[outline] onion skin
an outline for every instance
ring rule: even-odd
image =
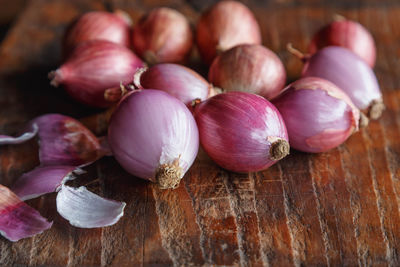
[[[147,62],[152,65],[158,63],[172,63],[183,62],[190,52],[193,44],[193,34],[188,21],[181,13],[173,9],[163,7],[154,9],[148,14],[140,19],[137,25],[134,26],[132,36],[132,44],[135,52]]]
[[[199,145],[199,138],[196,123],[191,113],[183,103],[174,97],[162,91],[149,89],[134,91],[123,97],[112,117],[110,123],[108,135],[109,144],[116,159],[126,171],[136,176],[156,183],[163,189],[177,187],[181,179],[192,164],[196,157]]]
[[[106,107],[111,106],[114,102],[107,101],[104,96],[107,89],[118,87],[122,84],[127,84],[131,82],[135,73],[138,68],[144,67],[143,62],[131,51],[125,47],[111,42],[100,40],[92,40],[84,43],[78,46],[72,53],[65,63],[56,70],[49,73],[49,77],[53,86],[57,86],[62,84],[71,97],[80,102],[95,107]]]
[[[345,48],[332,46],[321,49],[307,60],[302,72],[302,77],[319,77],[330,81],[336,85],[348,95],[356,107],[367,112],[369,118],[376,119],[380,117],[384,107],[382,96],[376,76],[370,67],[358,56]]]
[[[246,6],[239,2],[233,1],[221,1],[214,5],[204,13],[202,15],[199,20],[197,25],[196,40],[201,56],[206,63],[211,64],[213,60],[217,55],[219,53],[241,44],[261,44],[262,40],[261,35],[260,28],[253,14]]]
[[[349,97],[334,84],[326,80],[313,77],[308,77],[300,79],[286,87],[282,94],[272,101],[280,112],[285,122],[289,136],[290,144],[291,147],[301,151],[315,153],[327,151],[342,144],[354,131],[358,130],[358,124],[360,117],[360,112],[351,101]]]
[[[208,78],[211,83],[215,86],[222,88],[227,91],[242,91],[257,94],[269,99],[271,99],[278,95],[284,87],[286,80],[286,71],[281,61],[275,53],[261,45],[249,45],[245,44],[234,47],[224,52],[215,58],[210,68]]]
[[[81,123],[73,118],[59,114],[45,114],[30,121],[29,125],[37,125],[39,129],[38,133],[39,141],[39,158],[42,166],[59,165],[77,166],[95,161],[100,158],[105,154],[97,137]]]
[[[289,153],[288,137],[285,125],[281,116],[275,107],[267,100],[260,96],[243,92],[227,92],[215,96],[197,105],[194,110],[195,118],[199,128],[200,140],[202,146],[209,156],[219,165],[223,168],[236,172],[247,172],[264,170],[285,156]]]
[[[329,46],[340,46],[348,49],[362,58],[370,67],[374,67],[376,59],[376,49],[373,37],[368,30],[359,23],[350,20],[340,19],[332,22],[318,31],[314,36],[309,47],[309,52],[313,54],[322,48]]]
[[[192,101],[196,99],[205,100],[209,94],[211,86],[204,78],[194,71],[181,65],[168,63],[164,63],[155,65],[145,70],[141,71],[139,70],[135,76],[135,86],[142,89],[146,89],[148,88],[162,90],[174,96],[187,105],[191,105]]]
[[[67,56],[77,45],[90,40],[104,40],[116,43],[128,47],[130,46],[130,29],[132,22],[129,17],[125,12],[118,10],[113,13],[101,11],[96,11],[85,13],[72,23],[67,30],[63,40],[63,47],[64,55]]]

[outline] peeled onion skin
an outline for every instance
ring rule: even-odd
[[[362,58],[370,67],[374,67],[376,58],[376,47],[372,36],[367,29],[357,22],[344,19],[335,20],[318,31],[314,36],[309,47],[309,52],[313,54],[320,49],[327,46],[339,46],[347,48]]]
[[[353,132],[358,130],[360,117],[360,113],[345,93],[332,83],[326,80],[314,77],[308,77],[298,80],[286,87],[282,94],[272,101],[281,114],[285,122],[289,136],[290,144],[291,147],[301,151],[315,153],[324,152],[336,147],[343,143]]]
[[[49,78],[51,81],[51,85],[56,86],[62,85],[70,95],[71,97],[80,102],[95,107],[110,107],[114,102],[105,100],[105,92],[107,89],[120,87],[121,83],[126,84],[131,83],[136,70],[144,66],[143,62],[129,49],[123,46],[108,41],[98,40],[92,40],[84,43],[76,47],[64,64],[56,70],[49,73]]]
[[[188,21],[182,14],[175,10],[170,8],[163,7],[154,9],[148,14],[140,19],[137,25],[134,26],[132,36],[132,44],[135,52],[148,63],[151,65],[159,63],[176,63],[185,61],[186,58],[190,52],[193,44],[193,34]]]
[[[219,53],[241,44],[261,44],[262,39],[261,36],[260,28],[253,14],[246,6],[239,2],[235,1],[221,1],[214,5],[204,13],[202,15],[199,20],[197,25],[196,40],[199,51],[203,59],[207,64],[211,64],[213,60]]]
[[[277,55],[270,50],[261,45],[252,45],[247,44],[234,47],[222,53],[215,58],[210,68],[208,78],[211,83],[215,86],[222,88],[227,91],[242,91],[257,94],[269,99],[271,99],[278,95],[284,87],[286,80],[286,71],[281,61]]]
[[[349,50],[345,48],[337,46],[330,46],[320,50],[311,56],[303,59],[306,62],[302,71],[302,77],[319,77],[328,80],[336,85],[348,95],[356,107],[367,114],[368,118],[375,119],[380,117],[385,107],[383,103],[381,91],[376,77],[372,69],[358,56]]]
[[[64,35],[63,44],[63,50],[65,57],[78,45],[86,41],[93,40],[105,40],[119,44],[128,47],[130,46],[130,26],[133,24],[129,17],[125,12],[118,10],[113,13],[101,11],[94,11],[86,13],[81,16],[71,24]]]
[[[134,91],[124,96],[111,118],[108,134],[109,145],[116,159],[126,171],[140,178],[154,182],[162,189],[176,188],[186,172],[191,166],[197,155],[199,143],[198,131],[195,120],[186,106],[176,98],[160,90],[147,89]]]
[[[195,106],[194,111],[195,118],[199,128],[200,140],[202,146],[208,155],[221,167],[234,172],[247,172],[264,170],[286,156],[289,152],[288,136],[284,122],[281,116],[275,107],[267,100],[260,96],[243,92],[228,92],[216,95]]]

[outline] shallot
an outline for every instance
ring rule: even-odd
[[[96,107],[106,107],[114,103],[105,99],[105,93],[107,89],[118,87],[122,84],[128,84],[132,82],[134,74],[138,68],[144,67],[143,62],[130,50],[126,47],[108,41],[100,40],[92,40],[84,43],[76,47],[65,63],[56,70],[49,73],[49,77],[53,86],[63,85],[69,94],[76,100],[85,104]]]
[[[271,102],[278,108],[285,122],[289,136],[290,146],[298,150],[317,153],[327,151],[342,144],[354,131],[358,130],[358,125],[360,117],[360,112],[351,101],[349,97],[334,84],[324,79],[312,77],[307,77],[296,81],[285,88],[281,95],[276,98]]]
[[[210,93],[211,85],[201,76],[194,71],[181,65],[165,63],[163,64],[158,64],[153,66],[148,69],[140,69],[135,75],[134,84],[139,88],[148,88],[162,90],[176,97],[187,105],[189,105],[196,99],[205,100]]]
[[[335,46],[323,48],[309,58],[305,58],[306,62],[304,66],[302,76],[305,77],[319,77],[330,81],[336,85],[348,95],[356,107],[367,112],[369,118],[376,119],[380,117],[385,107],[383,103],[382,96],[376,76],[368,64],[358,56],[346,48]]]
[[[242,92],[227,92],[215,96],[195,106],[194,111],[195,116],[199,129],[201,145],[207,153],[217,164],[226,169],[237,172],[244,172],[264,170],[284,157],[289,153],[289,147],[287,131],[283,120],[277,109],[266,99],[258,95]]]
[[[164,7],[154,9],[148,14],[140,19],[137,25],[134,26],[132,36],[132,44],[135,51],[141,57],[148,63],[151,64],[171,62],[171,63],[184,61],[190,52],[193,44],[193,35],[188,21],[183,15],[174,9]]]
[[[227,91],[241,91],[258,94],[268,99],[271,99],[278,95],[285,85],[286,79],[286,74],[285,69],[281,61],[275,53],[261,45],[247,45],[236,46],[224,52],[214,59],[209,71],[208,79],[213,85],[221,88]]]
[[[187,107],[179,100],[163,91],[147,89],[134,91],[124,97],[115,111],[110,121],[108,138],[110,147],[116,159],[126,171],[136,176],[157,183],[162,189],[178,187],[180,181],[195,159],[198,151],[199,142],[198,131],[195,120]]]
[[[113,13],[101,11],[94,11],[83,14],[70,25],[64,37],[63,44],[64,55],[68,55],[76,46],[86,41],[93,40],[105,40],[119,44],[128,47],[130,46],[130,26],[132,25],[132,21],[126,13],[120,10],[118,10]]]
[[[214,5],[204,13],[201,16],[197,25],[196,40],[200,53],[205,62],[211,64],[213,60],[218,54],[235,46],[241,44],[261,44],[261,34],[259,26],[253,14],[246,6],[239,2],[235,1],[221,1]]]
[[[314,36],[309,47],[309,52],[314,53],[323,47],[332,46],[339,46],[347,48],[359,56],[371,67],[375,66],[376,54],[376,50],[374,40],[369,31],[363,26],[360,23],[343,18],[339,18],[319,30]]]

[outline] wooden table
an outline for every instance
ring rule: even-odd
[[[288,0],[253,1],[244,1],[254,12],[261,25],[264,45],[278,53],[287,68],[289,80],[297,79],[301,70],[301,62],[286,51],[286,43],[291,42],[301,50],[305,51],[312,35],[318,28],[331,20],[333,14],[337,13],[361,22],[371,31],[376,41],[378,52],[375,70],[381,86],[387,108],[380,120],[371,122],[369,126],[355,134],[343,145],[327,153],[309,154],[292,151],[289,156],[264,172],[245,174],[230,173],[216,166],[202,151],[178,189],[163,191],[148,183],[127,174],[113,158],[104,158],[91,167],[88,175],[99,179],[99,183],[89,187],[101,195],[126,202],[125,216],[114,226],[101,229],[80,229],[72,227],[55,212],[55,194],[41,197],[28,203],[54,222],[54,226],[43,234],[14,243],[0,237],[0,265],[89,266],[126,266],[205,265],[294,266],[357,265],[400,266],[400,167],[400,4],[399,0],[336,1],[310,0],[306,1]],[[80,118],[100,112],[82,106],[71,100],[62,89],[50,88],[46,74],[60,63],[60,39],[67,24],[80,13],[96,9],[104,9],[104,2],[127,11],[135,21],[149,9],[161,5],[173,7],[182,12],[194,23],[203,9],[214,1],[187,0],[107,1],[31,0],[0,46],[0,132],[12,134],[20,129],[27,120],[44,113],[56,112]],[[0,148],[0,182],[8,186],[22,173],[31,169],[37,164],[36,144],[30,143],[22,146],[6,146]],[[99,131],[95,122],[90,128]]]

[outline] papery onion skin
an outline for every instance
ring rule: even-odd
[[[360,112],[353,104],[348,96],[334,84],[326,80],[314,77],[307,77],[296,81],[285,88],[282,94],[273,100],[272,102],[279,110],[285,122],[289,136],[290,146],[300,151],[317,153],[327,151],[338,146],[344,142],[354,131],[358,130],[358,124],[360,117]]]
[[[181,65],[168,63],[164,63],[155,65],[146,70],[140,71],[135,76],[135,85],[139,88],[148,88],[162,90],[174,96],[187,105],[189,105],[196,99],[205,100],[210,92],[211,85],[200,75],[191,69]]]
[[[94,228],[110,226],[118,222],[121,217],[123,216],[126,203],[104,198],[92,193],[83,186],[76,188],[64,185],[61,185],[60,191],[58,192],[56,200],[57,210],[62,217],[69,221],[70,224],[76,227],[85,228]]]
[[[75,178],[74,174],[80,174],[85,172],[75,166],[40,166],[26,173],[25,173],[16,180],[11,188],[12,191],[23,201],[35,198],[51,192],[56,192],[57,188],[69,180],[73,180]]]
[[[68,28],[63,40],[63,47],[64,55],[66,56],[78,45],[86,41],[93,40],[104,40],[116,43],[128,47],[130,46],[130,26],[133,24],[129,17],[125,12],[118,10],[113,13],[101,11],[93,11],[84,14],[74,21]]]
[[[132,36],[132,44],[135,52],[149,64],[164,63],[176,63],[185,61],[186,58],[190,52],[193,44],[193,34],[188,21],[183,15],[176,10],[169,8],[164,7],[154,9],[148,14],[140,19],[140,21],[134,26]]]
[[[359,23],[354,21],[344,19],[340,19],[332,22],[318,31],[314,36],[309,47],[309,52],[313,54],[321,48],[329,46],[339,46],[347,48],[362,58],[370,67],[374,67],[376,58],[376,49],[373,37],[367,29]]]
[[[14,145],[23,143],[35,137],[39,130],[39,127],[35,124],[33,124],[21,134],[17,137],[10,136],[6,135],[0,135],[0,145]]]
[[[379,118],[384,108],[381,91],[375,75],[371,68],[358,56],[346,48],[335,46],[330,46],[322,49],[307,59],[302,72],[302,77],[319,77],[330,81],[336,85],[347,94],[355,105],[361,110],[366,110],[370,118],[375,119]]]
[[[196,42],[200,53],[203,59],[206,63],[211,64],[214,58],[221,52],[229,49],[237,45],[244,44],[261,44],[262,41],[260,28],[253,14],[246,6],[239,2],[235,1],[221,1],[212,6],[211,8],[204,12],[198,21],[196,35]]]
[[[104,151],[102,149],[99,141],[93,133],[78,121],[70,117],[59,114],[46,114],[33,119],[30,123],[30,125],[37,125],[39,129],[38,135],[39,137],[39,158],[42,166],[55,165],[69,165],[76,166],[88,163],[96,160],[104,155]]]
[[[283,120],[277,109],[267,100],[260,96],[243,92],[227,92],[215,96],[195,106],[194,114],[199,128],[200,138],[201,145],[207,153],[217,164],[226,169],[237,172],[247,172],[264,170],[285,156],[289,153],[288,137],[285,125]]]
[[[270,100],[279,94],[284,87],[286,80],[286,71],[281,61],[277,55],[270,50],[261,45],[246,45],[248,44],[234,47],[224,52],[215,58],[210,68],[208,78],[211,83],[215,86],[222,88],[227,91],[243,91],[260,95]]]
[[[49,77],[53,86],[63,85],[66,90],[75,100],[88,105],[96,107],[106,107],[111,106],[114,102],[107,101],[104,96],[105,91],[110,88],[119,87],[121,83],[126,84],[132,82],[133,76],[138,68],[144,67],[143,62],[132,51],[125,47],[108,41],[98,40],[92,40],[84,43],[76,47],[65,63],[56,70],[49,73]]]
[[[181,179],[192,164],[197,155],[199,143],[198,131],[195,120],[186,106],[176,98],[160,90],[147,89],[132,92],[124,97],[111,118],[108,135],[109,144],[116,159],[126,171],[136,176],[156,183],[163,189],[177,187]]]
[[[40,213],[23,202],[8,188],[0,184],[0,234],[9,240],[15,242],[21,239],[33,236],[39,234],[48,229],[52,226],[52,222],[48,222],[45,218],[40,215]]]

